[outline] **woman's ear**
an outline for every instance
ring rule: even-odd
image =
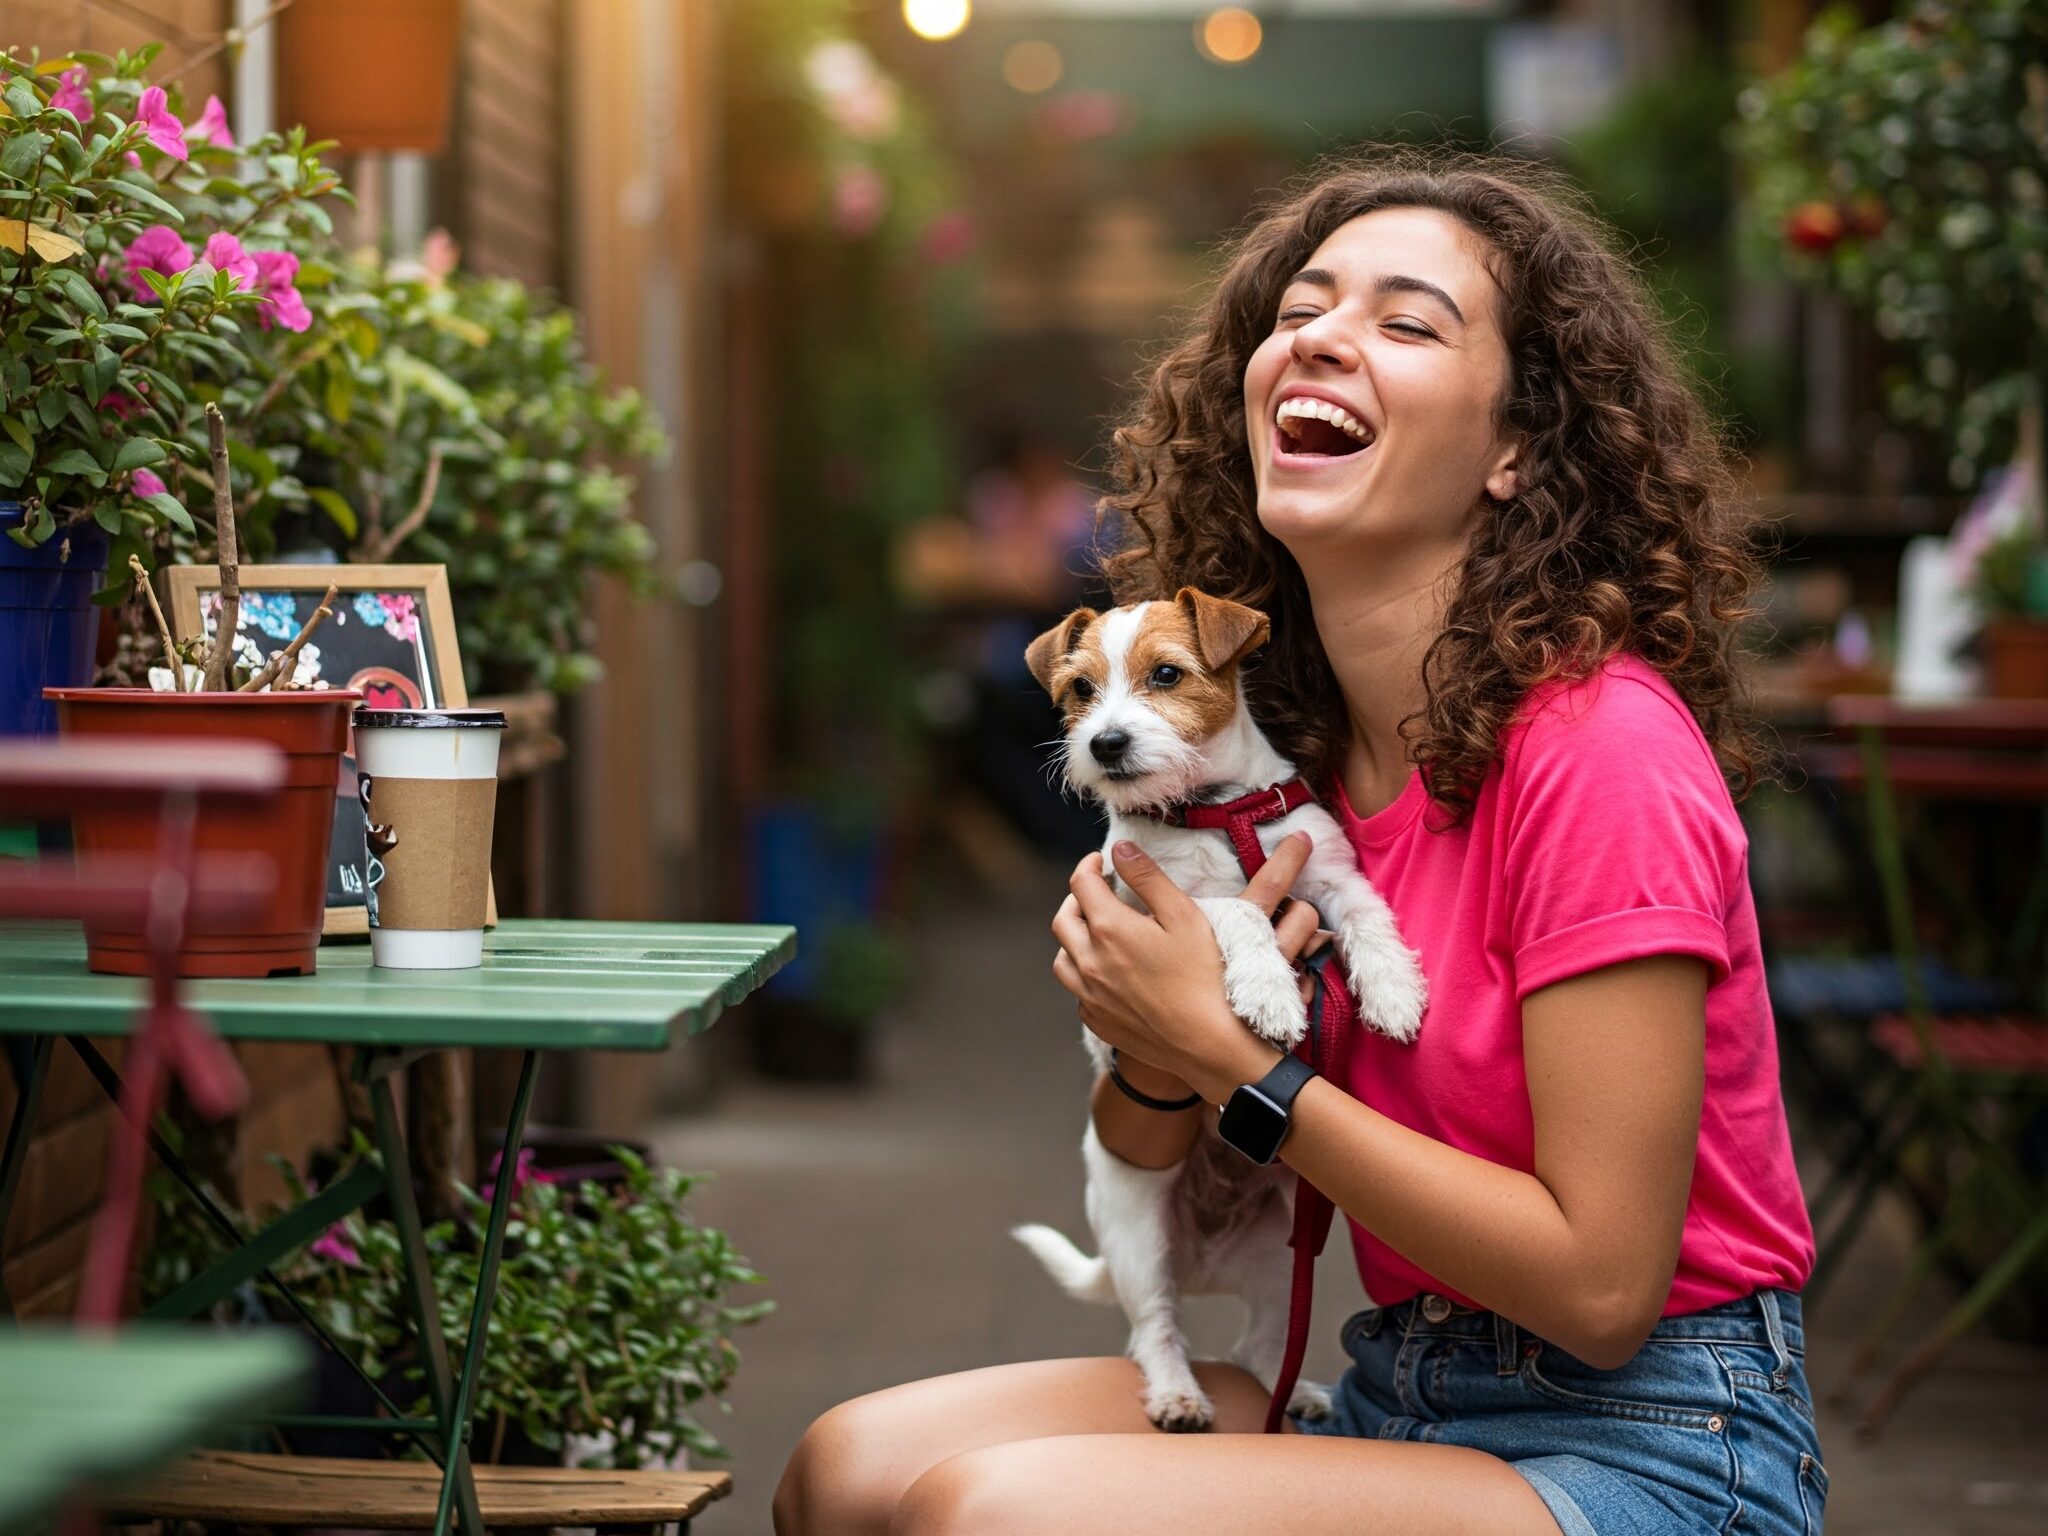
[[[1505,447],[1490,470],[1485,483],[1485,494],[1496,504],[1512,501],[1520,488],[1519,462],[1521,449],[1520,441],[1515,441]]]

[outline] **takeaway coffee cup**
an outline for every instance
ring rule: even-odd
[[[487,905],[499,742],[507,721],[500,711],[459,709],[375,709],[358,706],[353,717],[360,797],[366,821],[366,892],[374,966],[403,969],[451,969],[480,966]]]

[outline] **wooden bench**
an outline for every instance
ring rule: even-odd
[[[343,1459],[248,1453],[197,1452],[117,1498],[117,1508],[129,1515],[221,1525],[390,1529],[432,1528],[442,1481],[440,1469],[429,1462]],[[731,1492],[731,1476],[723,1471],[612,1470],[476,1465],[473,1472],[483,1520],[491,1529],[652,1527],[671,1522],[685,1525],[700,1510]]]

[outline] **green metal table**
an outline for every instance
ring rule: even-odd
[[[271,1332],[228,1337],[187,1328],[140,1326],[106,1337],[50,1328],[0,1334],[0,1536],[37,1529],[57,1517],[75,1494],[102,1500],[109,1488],[153,1470],[228,1421],[250,1418],[289,1403],[310,1376],[310,1360],[301,1340]]]
[[[358,1074],[369,1095],[377,1153],[262,1229],[249,1234],[187,1175],[170,1149],[153,1136],[154,1149],[234,1250],[225,1260],[152,1306],[149,1317],[167,1320],[200,1316],[244,1283],[263,1279],[323,1341],[325,1331],[278,1280],[273,1268],[342,1217],[380,1197],[388,1200],[406,1262],[407,1286],[433,1415],[406,1416],[373,1381],[383,1417],[321,1423],[411,1435],[445,1471],[435,1536],[455,1521],[474,1536],[484,1536],[466,1448],[514,1179],[497,1179],[483,1241],[477,1289],[460,1370],[451,1368],[392,1086],[393,1075],[421,1055],[452,1048],[515,1049],[524,1054],[500,1153],[505,1167],[515,1166],[542,1050],[663,1050],[680,1033],[697,1033],[762,984],[795,954],[795,931],[787,926],[545,921],[508,921],[487,935],[481,969],[439,972],[377,971],[366,946],[322,948],[316,976],[185,982],[181,996],[226,1038],[355,1046]],[[144,981],[87,973],[82,933],[68,924],[0,927],[0,1035],[32,1037],[16,1044],[21,1094],[0,1160],[0,1231],[11,1210],[39,1098],[57,1042],[63,1037],[117,1100],[120,1080],[87,1037],[126,1035],[143,1000]]]

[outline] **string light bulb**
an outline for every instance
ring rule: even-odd
[[[1018,42],[1007,49],[1002,62],[1002,73],[1007,83],[1022,94],[1038,94],[1050,89],[1059,82],[1064,72],[1064,60],[1058,49],[1048,42],[1033,39]]]
[[[926,40],[940,41],[952,38],[964,29],[971,17],[971,0],[902,0],[902,13],[906,24],[913,33]]]
[[[1196,40],[1199,51],[1212,62],[1232,65],[1245,62],[1256,54],[1263,42],[1263,29],[1257,17],[1243,7],[1222,7],[1209,13],[1196,26]]]

